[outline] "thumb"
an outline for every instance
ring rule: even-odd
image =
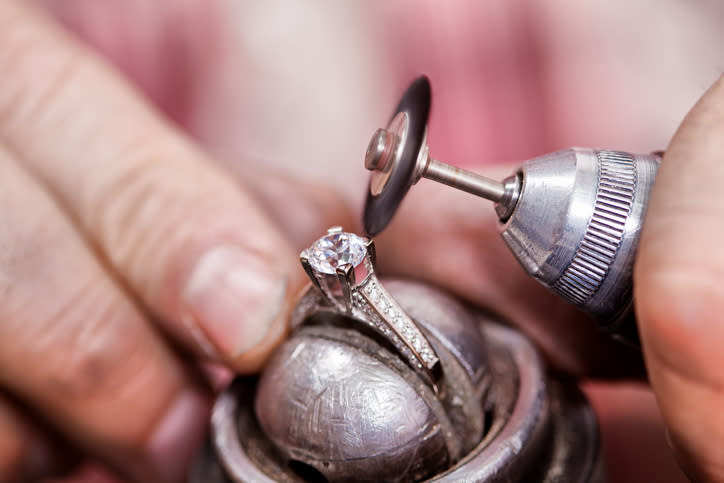
[[[689,476],[701,481],[723,481],[724,476],[724,415],[721,410],[724,405],[724,335],[724,286],[720,278],[724,273],[724,253],[721,248],[724,237],[724,165],[721,158],[724,148],[724,79],[719,79],[686,117],[667,150],[652,194],[635,269],[635,300],[643,347],[650,378],[670,434],[672,444]]]

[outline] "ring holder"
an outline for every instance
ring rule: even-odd
[[[596,421],[592,410],[573,382],[549,376],[533,345],[521,334],[458,302],[438,290],[408,281],[383,281],[388,292],[424,332],[436,352],[443,375],[436,392],[385,337],[337,307],[331,306],[318,291],[299,303],[294,333],[275,353],[260,377],[240,377],[218,398],[213,411],[209,439],[191,475],[191,482],[417,481],[604,482]]]

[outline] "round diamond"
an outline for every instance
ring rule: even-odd
[[[338,267],[349,264],[356,267],[363,261],[366,254],[366,243],[364,238],[352,233],[342,232],[331,233],[319,239],[312,245],[308,251],[308,258],[310,264],[316,271],[327,274],[335,274]]]

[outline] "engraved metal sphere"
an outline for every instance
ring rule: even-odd
[[[423,286],[389,282],[385,284],[399,302],[427,331],[441,358],[445,378],[450,378],[436,390],[426,384],[378,339],[361,334],[339,315],[310,321],[276,352],[260,379],[256,394],[255,411],[262,430],[280,452],[299,468],[312,468],[330,481],[407,481],[433,475],[458,460],[481,439],[483,427],[483,405],[481,399],[485,392],[485,342],[473,319],[455,302]],[[435,313],[434,307],[445,307],[445,313]],[[454,324],[445,324],[450,319],[456,320]]]

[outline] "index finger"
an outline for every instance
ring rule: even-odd
[[[73,40],[57,26],[21,2],[9,1],[0,3],[0,68],[4,73],[0,95],[0,137],[61,202],[110,269],[170,333],[198,352],[245,372],[256,370],[285,332],[286,319],[303,277],[295,250],[253,196],[155,112],[108,66]]]

